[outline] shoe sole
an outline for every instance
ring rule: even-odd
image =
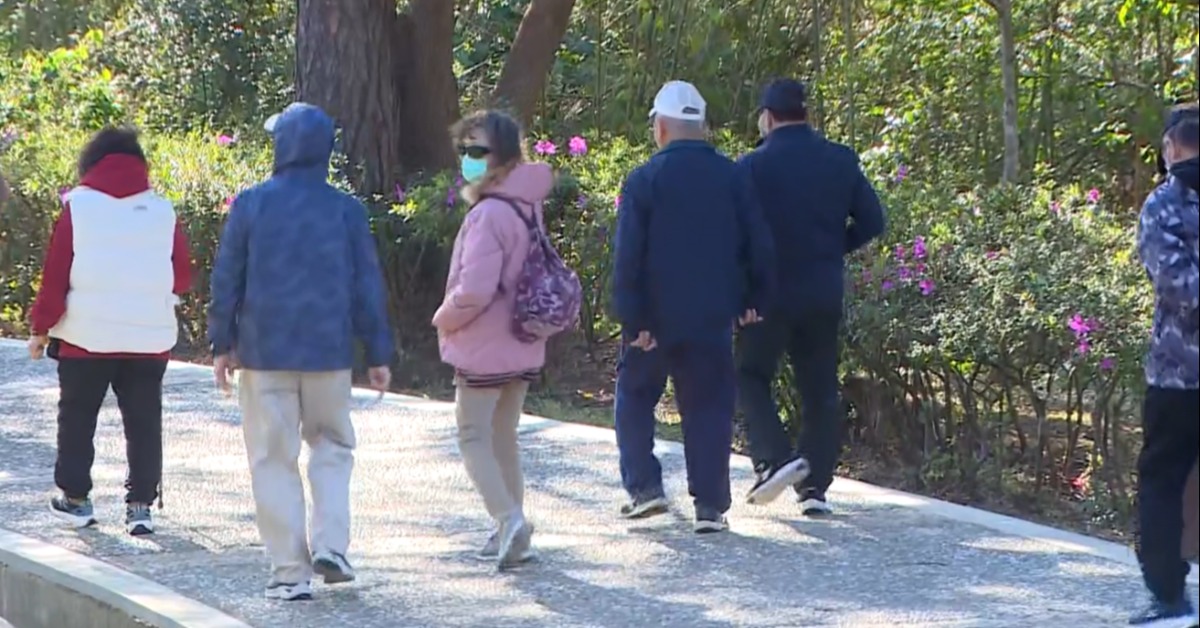
[[[337,563],[331,560],[325,559],[319,559],[314,561],[313,568],[315,573],[321,576],[326,584],[339,584],[353,582],[356,578],[355,574],[343,571]]]
[[[127,530],[128,533],[133,536],[145,536],[154,534],[155,531],[153,523],[140,521],[126,524]]]
[[[91,527],[97,525],[98,521],[94,516],[83,517],[60,511],[52,507],[48,508],[52,514],[59,519],[70,524],[77,529],[82,529]]]
[[[1164,619],[1153,622],[1137,625],[1141,628],[1197,628],[1197,625],[1200,624],[1200,616],[1188,616],[1190,617],[1172,618]]]
[[[817,518],[826,517],[832,515],[832,510],[827,503],[819,502],[812,504],[817,500],[805,500],[801,502],[801,511],[803,516]]]
[[[639,504],[627,513],[621,513],[622,517],[630,520],[643,519],[660,515],[667,514],[669,505],[665,497],[659,497]]]
[[[694,523],[693,529],[696,534],[710,534],[728,531],[728,524],[724,522],[706,521],[698,521]]]
[[[766,505],[776,500],[787,488],[795,485],[806,479],[809,473],[809,464],[804,458],[798,458],[781,467],[775,474],[760,486],[752,490],[747,497],[747,503],[753,505]]]
[[[314,598],[311,591],[304,591],[293,593],[276,592],[273,590],[268,589],[265,594],[266,599],[271,600],[288,602],[297,601],[310,601]]]

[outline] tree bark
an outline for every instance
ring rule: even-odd
[[[989,4],[996,10],[999,22],[1000,38],[1000,58],[1004,98],[1003,103],[1003,127],[1004,149],[1002,181],[1006,183],[1016,183],[1020,174],[1020,139],[1018,122],[1019,90],[1017,72],[1017,59],[1012,0],[988,0]]]
[[[448,133],[449,127],[460,116],[458,86],[453,71],[453,42],[455,22],[455,8],[452,0],[410,0],[408,13],[401,17],[395,42],[398,48],[394,54],[399,60],[395,81],[400,90],[400,130],[405,142],[400,148],[402,165],[406,173],[445,169],[453,166],[456,158]]]
[[[533,117],[538,99],[542,92],[559,47],[568,27],[575,0],[532,0],[522,20],[492,98],[493,106],[510,110],[523,124],[528,125]]]
[[[376,193],[389,189],[401,174],[398,95],[394,79],[397,61],[393,39],[398,29],[395,0],[298,0],[296,44],[296,79],[298,100],[322,107],[340,126],[342,149],[350,161],[351,179],[361,192]]]

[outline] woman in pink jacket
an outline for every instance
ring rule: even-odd
[[[496,560],[501,570],[532,558],[531,540],[534,527],[526,520],[523,509],[524,484],[516,431],[530,381],[538,379],[545,360],[545,341],[521,342],[512,333],[516,285],[531,244],[528,224],[542,226],[542,205],[553,184],[553,172],[547,164],[526,162],[523,152],[523,138],[519,124],[504,113],[489,110],[461,120],[451,131],[461,157],[462,176],[468,183],[463,196],[474,205],[465,217],[454,244],[444,300],[432,319],[437,329],[442,360],[456,368],[456,411],[459,444],[465,467],[497,528],[480,553],[481,558]]]

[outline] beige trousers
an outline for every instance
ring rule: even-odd
[[[487,511],[499,524],[523,512],[524,487],[521,466],[517,429],[528,387],[528,382],[518,381],[495,388],[471,388],[459,383],[456,394],[456,412],[459,446],[466,470],[476,489],[483,499]]]
[[[328,551],[345,554],[349,546],[350,518],[349,485],[354,464],[355,432],[350,418],[351,374],[350,370],[322,372],[257,371],[248,370],[240,373],[239,396],[259,532],[272,565],[273,581],[290,584],[308,581],[312,575],[311,555]],[[311,543],[306,534],[306,503],[299,467],[302,440],[311,448],[307,472],[312,494]]]

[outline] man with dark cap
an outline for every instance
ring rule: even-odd
[[[1151,601],[1147,608],[1130,618],[1129,625],[1163,628],[1191,628],[1200,620],[1185,588],[1190,567],[1180,554],[1184,517],[1181,496],[1197,459],[1197,440],[1200,436],[1200,319],[1200,195],[1200,122],[1195,104],[1174,109],[1164,133],[1162,153],[1168,173],[1166,180],[1149,195],[1142,209],[1138,231],[1138,252],[1156,296],[1150,345],[1145,364],[1146,392],[1143,408],[1143,446],[1138,463],[1138,509],[1140,528],[1137,553]]]
[[[758,122],[763,143],[740,160],[750,173],[775,242],[778,286],[774,309],[762,314],[763,321],[740,330],[736,345],[739,395],[757,478],[747,497],[750,504],[768,504],[790,486],[795,486],[806,515],[828,514],[827,493],[840,452],[841,410],[838,387],[839,331],[843,308],[845,256],[867,244],[884,231],[884,216],[878,197],[860,167],[857,155],[848,147],[826,140],[807,123],[806,89],[798,80],[783,79],[770,82],[763,91]],[[780,419],[771,388],[784,352],[790,357],[801,402],[803,428],[796,448]]]

